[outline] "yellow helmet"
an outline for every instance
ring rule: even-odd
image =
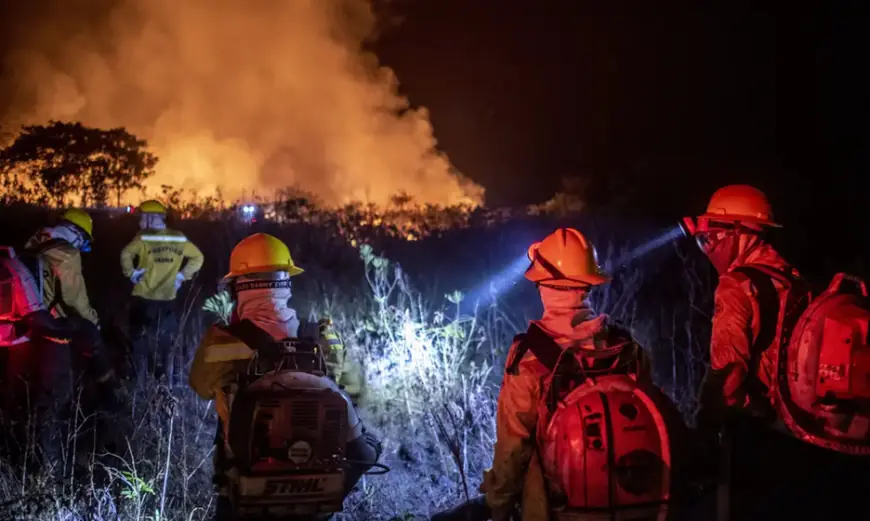
[[[288,247],[280,239],[268,234],[258,233],[247,237],[238,243],[232,251],[230,259],[230,272],[223,278],[228,279],[255,273],[287,271],[291,277],[303,273],[303,269],[295,266]]]
[[[79,209],[73,208],[65,211],[62,216],[62,220],[73,224],[85,232],[89,238],[93,238],[93,222],[91,217],[86,211]]]
[[[524,276],[529,280],[536,283],[570,287],[582,287],[602,284],[609,281],[610,277],[602,271],[598,264],[597,253],[594,247],[578,230],[571,228],[559,228],[542,241],[534,244],[528,249],[528,257],[532,262]]]
[[[139,212],[145,214],[157,214],[166,215],[166,209],[163,204],[156,200],[149,200],[142,203],[139,207]]]

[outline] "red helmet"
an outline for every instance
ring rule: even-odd
[[[719,189],[714,193],[709,202],[705,213],[699,216],[699,220],[707,219],[711,221],[751,223],[764,226],[779,227],[780,225],[774,222],[771,205],[763,192],[749,185],[731,185]]]

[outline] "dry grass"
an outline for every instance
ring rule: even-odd
[[[457,230],[429,240],[398,244],[373,239],[378,249],[352,248],[347,242],[301,224],[261,228],[287,238],[309,273],[293,296],[303,313],[332,316],[354,358],[364,366],[368,385],[360,411],[365,422],[384,442],[383,462],[393,470],[385,476],[367,476],[345,503],[345,511],[336,518],[342,521],[424,517],[476,494],[484,469],[490,464],[496,402],[506,351],[513,335],[525,328],[527,320],[539,313],[540,304],[531,285],[522,285],[487,304],[472,302],[453,288],[468,288],[493,275],[513,256],[555,224],[544,220],[531,230],[522,222],[519,231],[508,228]],[[48,487],[43,472],[28,472],[0,461],[0,520],[210,520],[214,501],[211,482],[213,440],[216,418],[213,404],[198,399],[184,384],[170,390],[154,381],[131,390],[129,409],[114,414],[95,432],[80,412],[72,418],[70,428],[82,431],[76,440],[77,458],[67,456],[64,469],[76,462],[78,473],[67,472],[67,482],[53,490]],[[686,268],[694,260],[676,255],[669,245],[643,271],[632,265],[619,272],[613,283],[593,297],[597,307],[626,323],[653,355],[658,381],[688,411],[692,410],[697,383],[703,370],[709,289],[704,271]],[[252,229],[231,223],[184,222],[181,228],[203,248],[209,262],[187,295],[175,355],[184,375],[199,337],[227,304],[212,300],[210,312],[202,310],[206,295],[215,295],[215,282],[224,269],[231,245]],[[116,252],[133,229],[105,221],[100,253],[87,268],[104,274],[116,271]],[[107,309],[124,298],[122,281],[108,279],[88,287]],[[627,247],[591,226],[585,227],[601,247],[602,262],[619,256]],[[375,253],[390,249],[403,265]]]

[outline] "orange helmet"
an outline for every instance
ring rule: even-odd
[[[780,225],[774,222],[770,203],[763,192],[749,185],[731,185],[719,189],[714,193],[709,202],[705,213],[699,217],[699,220],[705,220],[724,222],[741,222],[773,227],[780,227]]]
[[[583,287],[601,284],[609,281],[610,277],[603,272],[598,264],[597,252],[594,247],[578,230],[571,228],[559,228],[542,241],[534,244],[528,249],[528,257],[532,262],[524,276],[529,280],[536,283],[570,287]]]
[[[233,248],[230,258],[230,272],[223,278],[230,279],[245,275],[282,271],[287,271],[291,277],[303,273],[303,269],[295,265],[289,249],[285,243],[272,235],[261,233],[257,233],[247,237],[241,241]]]

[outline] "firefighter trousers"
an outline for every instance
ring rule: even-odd
[[[59,325],[70,333],[71,343],[69,349],[72,360],[73,372],[76,380],[83,379],[87,382],[104,379],[112,370],[108,358],[108,349],[103,340],[99,329],[92,322],[80,317],[73,316],[55,319]]]
[[[173,348],[177,336],[178,326],[174,302],[149,300],[139,297],[133,297],[130,310],[130,323],[133,357],[133,363],[136,373],[136,382],[145,382],[148,375],[154,375],[157,379],[164,377],[167,384],[171,385],[175,384],[174,357]]]
[[[73,387],[73,379],[69,344],[58,343],[47,339],[37,339],[3,349],[6,357],[1,400],[4,414],[11,422],[11,427],[4,437],[6,448],[13,460],[22,463],[41,465],[42,470],[53,469],[52,474],[58,478],[62,477],[66,463],[63,459],[65,445],[69,440],[68,433]]]

